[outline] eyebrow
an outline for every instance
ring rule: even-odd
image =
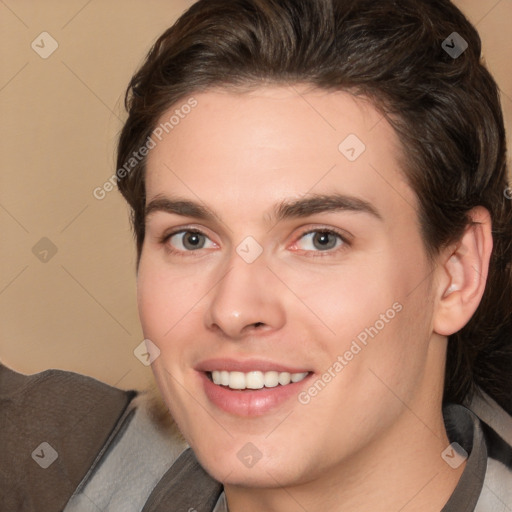
[[[312,194],[299,199],[287,199],[279,202],[273,207],[271,215],[267,217],[269,222],[279,222],[283,220],[308,217],[315,214],[342,211],[348,211],[368,214],[383,222],[383,217],[377,209],[370,203],[358,197],[336,193],[331,194]],[[174,198],[158,196],[149,202],[145,209],[145,220],[157,211],[214,222],[218,217],[211,209],[204,205],[182,198]]]

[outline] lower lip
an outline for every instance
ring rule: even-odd
[[[214,384],[207,376],[205,372],[199,372],[207,398],[216,406],[226,412],[240,416],[261,416],[282,405],[292,398],[296,398],[301,389],[312,376],[311,373],[301,381],[296,383],[291,383],[287,385],[279,385],[273,388],[263,388],[259,390],[233,390],[227,387]]]

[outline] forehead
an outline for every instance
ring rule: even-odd
[[[304,85],[262,87],[243,93],[224,90],[213,90],[194,95],[177,103],[162,115],[153,136],[156,145],[148,155],[146,185],[148,203],[156,196],[172,194],[197,200],[236,218],[243,211],[257,216],[284,197],[299,197],[308,194],[325,194],[334,192],[359,197],[393,215],[414,208],[416,201],[412,191],[405,182],[399,164],[402,149],[394,130],[368,99],[355,97],[349,93],[307,89]],[[193,108],[183,107],[192,104]]]

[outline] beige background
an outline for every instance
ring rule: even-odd
[[[34,373],[50,368],[59,368],[87,374],[124,389],[145,386],[152,378],[151,372],[132,353],[143,339],[137,315],[135,289],[135,254],[125,203],[115,189],[100,202],[91,193],[114,173],[116,139],[124,118],[122,95],[131,76],[158,35],[171,24],[193,0],[66,0],[0,0],[0,114],[1,185],[0,190],[0,361],[23,373]],[[458,0],[457,4],[477,27],[482,37],[485,59],[499,84],[512,148],[512,0]],[[58,49],[46,59],[41,58],[30,46],[44,30],[58,42]],[[39,242],[44,236],[58,249],[55,254],[48,252],[46,262],[39,261],[32,248],[40,243],[38,254],[48,248],[47,242]]]

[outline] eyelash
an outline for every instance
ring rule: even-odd
[[[342,245],[334,249],[323,251],[312,251],[304,250],[306,257],[327,257],[345,250],[352,245],[351,243],[343,233],[333,228],[313,228],[305,231],[298,236],[297,241],[309,234],[314,233],[334,234],[342,241]],[[191,229],[181,228],[164,235],[159,239],[159,243],[165,246],[165,248],[168,253],[182,257],[188,257],[188,253],[192,254],[195,252],[199,253],[201,250],[193,251],[184,251],[173,249],[168,243],[169,239],[176,234],[185,233],[199,234],[209,238],[205,233],[198,229],[190,228]],[[200,254],[192,256],[200,256]]]

